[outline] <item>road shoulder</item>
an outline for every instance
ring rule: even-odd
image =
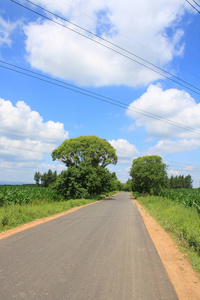
[[[199,274],[193,270],[191,266],[185,257],[184,258],[185,254],[181,253],[179,249],[175,244],[171,237],[145,210],[134,198],[133,202],[138,208],[146,226],[148,232],[154,244],[161,259],[171,281],[178,296],[182,300],[200,300],[200,283]]]

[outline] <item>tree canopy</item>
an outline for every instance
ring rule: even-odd
[[[59,160],[63,162],[68,167],[74,166],[79,166],[82,164],[94,167],[100,166],[104,168],[108,165],[117,163],[117,158],[116,151],[109,142],[96,136],[81,136],[76,138],[72,138],[64,141],[59,147],[52,152],[52,156],[53,160]]]
[[[167,175],[166,168],[166,164],[163,163],[161,157],[156,155],[151,155],[153,156],[148,156],[140,157],[136,159],[133,160],[132,167],[130,171],[130,176],[132,177],[133,183],[133,190],[135,191],[147,193],[155,193],[153,194],[159,193],[159,192],[164,186]]]

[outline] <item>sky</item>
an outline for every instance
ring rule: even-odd
[[[160,155],[167,166],[168,175],[192,175],[193,187],[199,187],[200,177],[200,72],[200,16],[200,2],[189,1],[196,7],[196,11],[186,0],[142,0],[138,1],[90,0],[32,0],[32,4],[26,0],[1,0],[0,5],[0,182],[9,182],[34,183],[34,175],[36,171],[43,173],[50,169],[59,173],[67,167],[59,161],[52,161],[51,154],[64,140],[84,135],[95,135],[110,142],[115,149],[118,156],[117,166],[109,165],[109,170],[116,173],[119,180],[123,183],[127,181],[133,160],[141,156],[150,155]]]

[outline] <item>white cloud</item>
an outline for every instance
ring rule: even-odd
[[[193,171],[195,168],[195,166],[191,166],[193,165],[189,166],[188,166],[184,168],[183,169],[187,171]]]
[[[138,99],[132,102],[127,111],[127,115],[134,119],[136,126],[144,126],[146,130],[149,135],[155,137],[168,138],[177,137],[182,139],[187,138],[200,139],[200,102],[198,105],[195,101],[187,92],[174,89],[169,89],[164,91],[161,87],[154,85],[150,85],[146,92]],[[171,120],[175,124],[181,124],[188,127],[193,128],[197,131],[199,131],[199,134],[194,133],[185,129],[182,129],[176,126],[160,121],[155,118],[151,118],[146,116],[146,112],[161,117],[163,121],[165,119]],[[136,113],[135,109],[140,111],[143,114]]]
[[[183,30],[179,27],[179,23],[185,11],[188,7],[180,0],[148,0],[134,1],[126,0],[122,2],[110,0],[105,1],[91,0],[79,0],[68,2],[67,4],[62,1],[57,2],[42,0],[36,2],[74,22],[90,31],[95,32],[110,41],[123,47],[161,67],[172,61],[173,57],[182,54],[184,46],[182,42]],[[25,34],[27,35],[26,44],[26,49],[31,66],[58,77],[73,81],[78,84],[100,86],[118,84],[125,84],[131,86],[135,86],[143,84],[148,84],[161,76],[129,60],[82,37],[67,29],[57,25],[49,21],[39,21],[24,26]],[[91,35],[84,32],[70,24],[62,22],[70,28],[78,31],[91,37]],[[167,28],[171,28],[171,35],[167,34]],[[102,22],[106,19],[106,25],[98,22]],[[103,42],[98,38],[94,38],[98,42]],[[115,50],[120,51],[127,55],[128,54],[116,48]],[[109,43],[107,46],[113,47]],[[75,9],[78,7],[79,12]],[[86,14],[91,17],[86,17]],[[79,13],[81,10],[83,14]]]
[[[57,143],[64,140],[68,137],[68,132],[64,131],[64,126],[62,123],[50,121],[44,123],[43,120],[39,113],[31,110],[31,108],[22,101],[18,101],[15,107],[10,101],[0,99],[0,123],[1,125],[0,130],[0,134],[8,138],[15,139],[26,139],[26,138],[34,140],[39,140],[43,142]]]
[[[65,131],[62,123],[50,121],[44,122],[38,112],[30,110],[32,109],[22,101],[17,102],[15,107],[11,102],[0,99],[0,125],[1,123],[0,132],[1,135],[0,140],[0,162],[28,162],[36,162],[43,161],[46,154],[50,154],[56,147],[58,143],[63,142],[68,136],[68,132]]]
[[[126,140],[122,139],[118,139],[120,140],[112,140],[108,142],[116,149],[116,153],[118,157],[118,163],[121,164],[131,164],[132,160],[137,156],[138,156],[138,152],[139,153],[135,146],[131,144]]]
[[[1,160],[10,161],[22,161],[20,162],[29,161],[40,161],[44,160],[45,153],[46,154],[50,153],[56,148],[56,144],[46,143],[44,143],[40,141],[34,141],[29,139],[19,140],[9,139],[5,137],[1,137],[0,140],[0,154]]]
[[[49,170],[50,168],[52,171],[56,171],[55,170],[59,173],[64,170],[66,170],[66,166],[63,164],[54,163],[56,164],[50,164],[42,163],[39,167],[39,171],[41,172],[45,172]]]
[[[12,43],[11,36],[11,35],[16,28],[19,24],[19,22],[12,22],[4,20],[0,15],[0,48],[2,45],[6,45],[10,47]]]
[[[172,169],[168,172],[169,176],[173,176],[171,175],[176,176],[180,174],[180,172],[173,169]]]
[[[163,155],[167,153],[176,153],[188,151],[193,151],[197,150],[200,146],[200,140],[190,140],[182,139],[174,141],[175,140],[171,140],[167,139],[169,140],[161,140],[154,146],[149,148],[148,153],[148,155]]]

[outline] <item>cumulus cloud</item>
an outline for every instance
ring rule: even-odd
[[[144,126],[147,132],[150,136],[164,138],[179,138],[183,139],[187,138],[191,139],[200,139],[200,134],[196,133],[174,126],[180,124],[184,126],[192,128],[195,130],[200,132],[200,104],[197,104],[195,101],[187,92],[176,89],[169,89],[164,91],[161,87],[154,85],[150,85],[146,92],[138,99],[132,102],[127,111],[126,110],[127,115],[134,119],[136,126]],[[153,119],[147,116],[148,113],[153,114]],[[160,116],[163,121],[157,120],[156,116]],[[168,120],[173,123],[173,125],[169,124]],[[162,146],[162,140],[159,145]]]
[[[138,154],[139,153],[135,146],[131,144],[126,140],[122,139],[118,139],[120,140],[112,140],[108,142],[116,149],[116,153],[118,157],[118,163],[121,164],[130,164],[132,161]]]
[[[32,109],[22,101],[17,102],[16,107],[9,101],[0,99],[0,125],[1,123],[0,132],[1,135],[0,140],[0,162],[8,162],[12,161],[19,162],[35,162],[44,160],[45,155],[51,153],[56,148],[57,144],[68,138],[68,132],[65,131],[62,123],[50,121],[44,122],[38,112],[30,110]]]
[[[123,45],[124,48],[162,67],[167,65],[175,56],[183,54],[184,44],[182,43],[183,31],[180,27],[180,21],[185,12],[188,7],[181,0],[148,0],[134,1],[126,0],[122,2],[110,0],[105,1],[91,0],[78,0],[65,3],[60,1],[55,3],[53,1],[37,0],[35,2],[67,18],[72,22],[77,24],[89,30],[118,45]],[[103,86],[117,84],[123,84],[131,86],[135,86],[143,84],[147,84],[159,78],[159,75],[127,59],[67,29],[57,25],[49,21],[43,21],[39,20],[25,26],[27,57],[32,67],[36,68],[55,76],[83,85]],[[77,30],[91,38],[91,35],[82,31],[71,25],[62,21],[64,25],[67,25],[70,29]],[[95,42],[103,42],[99,38],[95,37]],[[168,28],[172,29],[170,35],[168,33]]]
[[[55,149],[56,145],[57,144],[45,143],[44,143],[40,141],[35,141],[28,139],[21,140],[17,140],[9,139],[5,137],[1,137],[0,140],[0,154],[1,160],[8,161],[18,161],[22,162],[27,161],[41,161],[44,159],[44,155],[50,153]]]
[[[28,138],[33,140],[37,140],[45,142],[57,143],[67,138],[69,133],[64,130],[64,126],[62,123],[50,121],[44,123],[43,120],[39,113],[31,110],[31,108],[22,101],[18,101],[15,107],[10,101],[0,99],[0,123],[1,125],[0,130],[0,134],[8,138],[15,139],[24,139]]]

